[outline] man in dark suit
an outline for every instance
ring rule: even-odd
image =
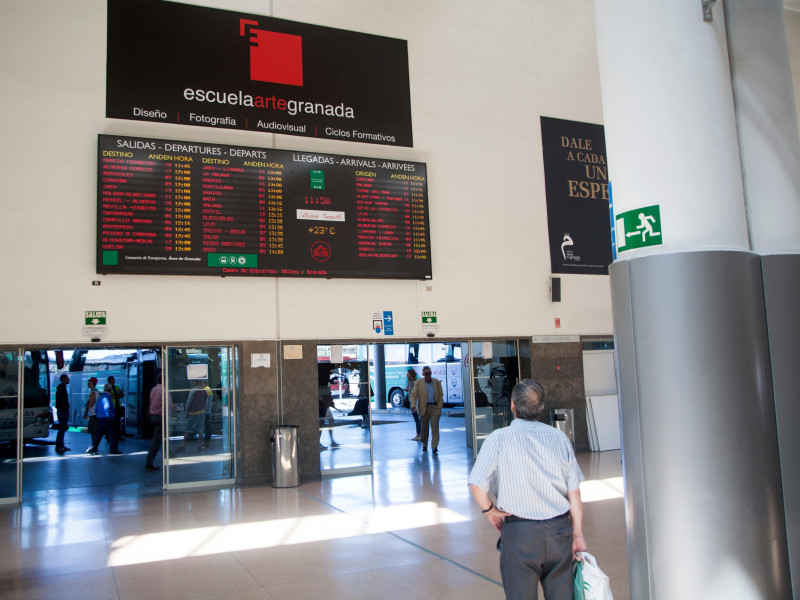
[[[65,434],[69,426],[70,406],[68,396],[67,386],[71,380],[67,374],[62,374],[60,377],[60,383],[56,389],[56,409],[58,420],[58,431],[56,439],[56,452],[62,454],[71,449],[64,445]]]
[[[410,394],[411,411],[419,413],[421,421],[422,451],[426,453],[429,435],[429,423],[432,434],[431,446],[434,454],[438,454],[439,432],[439,423],[443,401],[443,390],[440,380],[432,378],[432,372],[430,366],[425,366],[422,371],[423,379],[417,380]]]

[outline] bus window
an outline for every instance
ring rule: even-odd
[[[384,352],[385,364],[405,364],[412,361],[408,360],[409,353],[404,344],[386,344],[384,347]]]
[[[50,435],[51,413],[49,405],[49,361],[46,351],[26,351],[24,358],[23,386],[24,392],[23,421],[23,440],[28,441],[34,438],[45,438]],[[8,439],[16,439],[16,424],[14,424],[14,431]]]
[[[407,373],[409,369],[415,370],[419,379],[422,375],[423,366],[431,366],[433,377],[441,381],[446,394],[445,402],[447,406],[463,406],[463,391],[460,343],[413,343],[411,344],[384,344],[385,367],[384,373],[388,403],[395,408],[400,407],[405,396],[404,390],[407,384]],[[406,357],[405,361],[400,357]]]
[[[434,362],[432,348],[433,344],[420,344],[417,357],[418,361],[418,364],[426,364]]]

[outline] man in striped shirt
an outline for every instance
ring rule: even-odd
[[[587,550],[582,529],[582,507],[579,485],[583,478],[569,440],[561,431],[537,421],[545,402],[545,391],[538,382],[528,379],[516,384],[511,395],[511,411],[515,418],[510,426],[495,430],[484,441],[468,480],[473,497],[501,536],[498,545],[500,549],[500,567],[506,598],[516,600],[537,600],[540,581],[546,600],[570,599],[574,596],[571,564],[575,553]]]

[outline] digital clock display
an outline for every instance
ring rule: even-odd
[[[266,276],[431,279],[431,267],[426,164],[416,162],[166,140],[100,135],[98,157],[98,220],[97,273],[239,276]]]

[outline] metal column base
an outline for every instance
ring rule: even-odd
[[[637,600],[791,598],[786,535],[760,261],[758,256],[743,252],[696,252],[643,257],[616,263],[610,268],[621,410],[626,513],[631,597]]]
[[[800,598],[800,434],[800,401],[800,351],[797,346],[800,342],[800,255],[776,255],[761,257],[769,340],[769,345],[778,436],[789,555],[792,578],[793,598]]]

